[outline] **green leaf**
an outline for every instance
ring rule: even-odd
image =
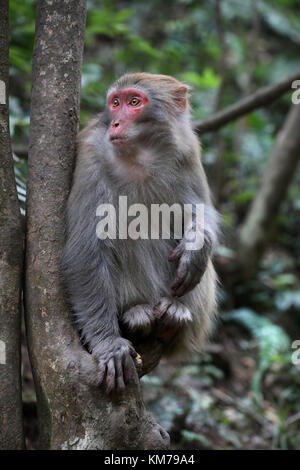
[[[182,80],[197,86],[197,87],[202,88],[217,88],[219,85],[220,81],[220,77],[214,73],[214,71],[210,68],[205,68],[202,74],[201,75],[197,73],[192,71],[186,72],[182,74],[180,76]]]
[[[239,204],[243,204],[252,200],[254,195],[254,191],[248,190],[246,190],[232,197],[232,200],[237,203]]]
[[[31,64],[24,49],[17,46],[12,46],[11,44],[9,52],[9,57],[11,65],[12,65],[24,72],[28,73],[29,75],[31,72]]]
[[[184,430],[181,431],[181,434],[184,440],[188,441],[186,442],[191,442],[195,441],[200,443],[205,447],[209,447],[210,445],[210,444],[206,437],[202,434],[197,433],[190,431],[184,429]]]
[[[261,381],[264,373],[272,363],[276,361],[279,353],[287,352],[289,350],[291,342],[289,337],[279,325],[275,325],[267,318],[259,315],[250,309],[245,308],[241,308],[232,311],[225,316],[224,319],[238,322],[249,330],[252,335],[256,340],[258,344],[260,352],[259,365],[252,379],[252,389],[257,400],[260,396]]]

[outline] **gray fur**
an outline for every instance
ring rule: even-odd
[[[175,345],[169,353],[175,357],[180,357],[202,347],[204,339],[211,329],[216,308],[215,294],[216,276],[210,259],[212,249],[217,240],[218,216],[211,204],[207,182],[201,163],[199,142],[191,129],[189,107],[183,113],[170,112],[170,105],[165,105],[167,92],[162,90],[161,95],[146,82],[140,79],[136,86],[146,90],[150,99],[145,112],[130,131],[133,143],[127,153],[135,152],[137,164],[128,170],[108,139],[109,118],[107,111],[94,120],[79,136],[78,154],[72,189],[69,198],[67,212],[67,236],[62,263],[62,267],[67,293],[83,340],[99,360],[101,381],[106,370],[108,376],[112,366],[110,360],[115,357],[126,357],[133,353],[130,343],[120,337],[120,323],[125,315],[126,323],[133,325],[128,316],[133,313],[136,305],[145,304],[153,308],[165,297],[172,299],[173,293],[171,287],[177,274],[178,261],[169,262],[168,258],[176,247],[180,260],[180,268],[185,278],[186,285],[193,288],[179,299],[186,308],[182,311],[191,313],[193,321],[186,321]],[[96,216],[96,207],[102,203],[113,203],[117,209],[119,195],[127,195],[129,204],[142,203],[149,207],[153,203],[166,204],[205,203],[205,244],[201,251],[192,252],[184,250],[184,241],[172,240],[99,240],[96,235],[96,226],[99,220]],[[134,86],[133,74],[119,80],[116,86]],[[147,176],[141,180],[134,178],[135,172],[145,171]],[[135,319],[137,324],[141,321],[141,315]]]

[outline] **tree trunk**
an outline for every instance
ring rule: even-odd
[[[75,142],[79,117],[80,80],[85,18],[85,0],[51,1],[39,0],[37,7],[36,32],[33,62],[33,79],[28,178],[26,280],[26,313],[28,341],[37,393],[41,440],[41,447],[55,449],[165,449],[168,445],[169,437],[146,411],[142,399],[136,372],[124,393],[118,396],[107,396],[103,390],[96,386],[97,365],[91,355],[84,350],[72,325],[71,315],[64,298],[59,267],[64,236],[65,210],[74,166]]]
[[[2,0],[0,4],[0,449],[20,449],[24,447],[22,415],[21,376],[20,353],[21,307],[21,277],[23,261],[23,236],[20,209],[17,196],[14,174],[9,130],[8,105],[9,27],[8,23],[9,9],[9,0]]]
[[[269,233],[272,227],[272,222],[276,217],[281,203],[284,199],[286,192],[296,170],[300,156],[300,105],[292,105],[285,122],[276,139],[275,145],[269,160],[264,171],[261,186],[256,196],[245,221],[240,231],[239,250],[239,262],[244,268],[245,273],[251,274],[256,266],[260,255],[268,239]]]

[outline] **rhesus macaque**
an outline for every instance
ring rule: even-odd
[[[200,158],[200,145],[192,129],[187,86],[171,77],[146,73],[125,74],[108,89],[106,110],[94,119],[79,135],[77,162],[67,210],[67,238],[63,256],[62,267],[67,292],[82,339],[99,363],[99,383],[105,381],[107,391],[122,390],[127,382],[136,352],[131,341],[121,335],[124,330],[147,338],[156,324],[156,336],[166,343],[166,355],[180,359],[194,351],[199,351],[213,324],[216,308],[216,276],[211,260],[211,253],[217,238],[218,216],[211,203],[208,186]],[[100,218],[95,214],[99,204],[112,204],[118,210],[120,195],[127,196],[128,205],[143,204],[150,209],[152,204],[202,204],[204,208],[204,242],[201,249],[187,250],[188,233],[184,232],[180,241],[173,235],[166,239],[132,239],[123,237],[100,239],[95,232]],[[178,330],[174,337],[168,337],[168,330]]]

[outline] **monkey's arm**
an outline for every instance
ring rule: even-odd
[[[105,379],[108,393],[115,388],[122,390],[131,373],[132,362],[130,356],[136,356],[134,349],[129,341],[121,337],[118,323],[115,291],[111,276],[110,266],[112,262],[111,253],[96,236],[96,199],[101,200],[101,195],[89,184],[89,196],[77,190],[75,181],[75,187],[72,191],[68,206],[68,233],[62,260],[62,270],[68,295],[82,339],[92,353],[97,358],[99,365],[99,384]],[[93,200],[85,200],[94,193],[98,196]]]
[[[188,228],[183,238],[169,257],[169,261],[173,262],[179,259],[176,277],[171,287],[174,297],[180,297],[192,290],[200,281],[205,271],[213,249],[216,244],[218,236],[219,215],[212,205],[209,195],[209,191],[205,175],[201,163],[195,170],[191,178],[191,186],[194,193],[193,202],[193,214],[195,204],[202,204],[204,211],[203,213],[204,217],[202,222],[197,227],[193,219],[190,229]],[[191,234],[198,235],[202,243],[200,248],[194,250],[188,249],[191,238]],[[202,233],[196,233],[197,231]]]

